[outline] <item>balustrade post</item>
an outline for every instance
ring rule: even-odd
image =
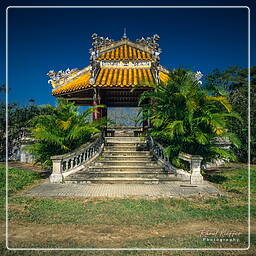
[[[192,155],[191,162],[191,178],[190,180],[191,184],[202,184],[203,182],[203,177],[201,173],[201,163],[203,159],[203,157],[199,156]]]
[[[55,183],[61,183],[63,181],[62,168],[62,159],[56,159],[52,158],[53,166],[53,170],[51,175],[50,176],[50,182]]]
[[[65,154],[51,157],[51,159],[53,163],[53,169],[52,173],[50,177],[50,181],[54,183],[59,183],[61,182],[69,175],[82,169],[83,168],[83,164],[94,159],[91,158],[95,158],[96,155],[100,153],[100,149],[104,141],[102,138],[99,138],[95,137],[95,139],[93,143],[89,142],[83,146],[82,146],[75,151]]]

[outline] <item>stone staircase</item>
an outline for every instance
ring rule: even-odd
[[[100,156],[90,165],[86,168],[79,171],[66,177],[64,182],[71,183],[106,183],[110,184],[117,183],[134,183],[153,184],[180,181],[173,173],[165,173],[164,170],[163,165],[159,163],[151,156],[146,146],[145,138],[135,137],[131,134],[124,136],[124,134],[120,134],[116,137],[106,137],[104,149]]]

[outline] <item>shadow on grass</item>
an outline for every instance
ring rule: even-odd
[[[207,181],[217,184],[221,184],[227,181],[228,179],[228,178],[222,175],[217,174],[213,175],[205,174],[204,177]]]
[[[38,174],[41,179],[46,179],[50,177],[48,176],[50,176],[52,172],[48,170],[44,171],[43,171],[39,173]]]
[[[228,192],[239,194],[244,194],[242,192],[236,189],[229,189]]]

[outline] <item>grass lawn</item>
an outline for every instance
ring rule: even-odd
[[[143,199],[109,199],[45,198],[26,196],[20,192],[35,184],[41,182],[39,175],[31,171],[14,168],[9,168],[9,247],[60,247],[74,247],[107,248],[116,247],[129,248],[133,247],[144,248],[180,248],[184,247],[203,248],[215,247],[220,248],[247,248],[247,216],[248,212],[247,195],[247,168],[240,168],[227,170],[219,173],[207,174],[207,179],[227,195],[223,197],[206,197],[170,198],[149,200]],[[21,251],[11,252],[4,249],[4,235],[1,240],[2,248],[1,255],[131,255],[256,255],[256,249],[254,244],[249,251],[223,251],[191,252],[178,251],[172,252],[128,251],[116,251],[106,252],[92,251],[88,252],[80,251],[37,252]],[[203,230],[210,232],[218,232],[217,236],[209,234],[203,237],[214,238],[231,238],[225,232],[236,232],[233,238],[240,240],[235,242],[225,241],[204,241],[201,235]],[[251,204],[251,211],[252,223],[255,224],[256,214],[255,199],[253,196]],[[1,204],[4,204],[5,183],[1,181]],[[251,176],[252,182],[256,177],[256,170],[254,166],[251,170]],[[5,167],[0,167],[1,180],[4,179]],[[4,227],[4,211],[1,209],[1,226]],[[252,228],[252,243],[255,243],[255,225]],[[251,189],[252,194],[256,194],[255,184]]]

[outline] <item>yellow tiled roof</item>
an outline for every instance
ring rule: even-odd
[[[133,87],[140,84],[145,84],[146,87],[148,83],[149,84],[154,84],[155,81],[150,68],[101,68],[97,76],[96,80],[94,84],[89,84],[90,75],[90,71],[84,74],[70,82],[53,90],[52,93],[54,95],[59,95],[65,93],[77,91],[92,87]],[[159,72],[160,81],[166,84],[170,77],[164,72]]]
[[[58,95],[64,93],[72,92],[81,90],[87,88],[96,86],[99,87],[133,87],[140,84],[145,84],[146,87],[148,83],[149,84],[154,84],[155,81],[151,72],[150,68],[102,68],[97,76],[96,80],[94,84],[90,84],[89,81],[90,76],[90,72],[89,72],[70,82],[53,90],[52,93],[54,95]]]
[[[154,79],[152,75],[151,70],[148,68],[143,68],[139,69],[133,68],[102,68],[99,73],[95,83],[96,86],[103,87],[101,86],[108,87],[116,86],[125,87],[136,86],[136,85],[144,83],[146,84],[150,84],[154,83]]]
[[[99,55],[98,60],[152,60],[152,56],[148,53],[141,50],[137,49],[125,44],[111,50],[104,52],[102,52],[100,56]]]
[[[74,80],[64,85],[57,88],[52,91],[52,95],[57,95],[63,93],[71,92],[80,90],[86,88],[88,85],[89,84],[90,72],[86,72],[88,73],[82,75]]]

